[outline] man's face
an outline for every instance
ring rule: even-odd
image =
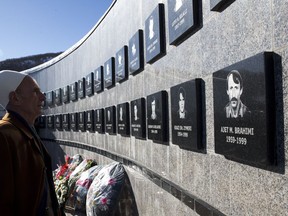
[[[26,76],[17,90],[17,93],[20,97],[21,104],[20,104],[22,112],[28,117],[32,119],[37,117],[41,115],[41,111],[43,106],[43,102],[45,101],[45,96],[41,91],[36,81],[30,77]]]
[[[236,109],[237,106],[240,100],[240,98],[242,93],[242,89],[240,87],[240,83],[238,83],[238,84],[233,81],[233,74],[231,74],[228,79],[228,87],[227,94],[229,97],[229,98],[232,108]]]
[[[180,93],[179,96],[179,108],[180,112],[184,112],[185,104],[185,102],[184,98],[183,93]]]

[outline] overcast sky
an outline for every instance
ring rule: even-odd
[[[113,2],[113,0],[0,0],[0,61],[8,59],[47,53],[53,53],[65,51],[76,43],[91,30]]]

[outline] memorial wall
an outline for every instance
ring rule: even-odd
[[[26,71],[35,78],[47,96],[43,115],[39,119],[40,135],[53,157],[54,165],[63,159],[63,155],[80,153],[101,163],[119,161],[124,164],[131,182],[139,214],[145,215],[287,215],[288,210],[287,139],[287,103],[288,41],[287,37],[288,21],[288,1],[224,0],[137,0],[114,0],[111,6],[90,32],[72,47],[59,56],[44,64]]]

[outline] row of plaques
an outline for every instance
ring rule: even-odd
[[[72,113],[61,114],[42,116],[40,119],[41,127],[47,127],[51,129],[81,131],[87,131],[114,134],[118,133],[124,136],[134,136],[145,140],[147,131],[148,139],[161,143],[167,143],[169,139],[168,95],[166,91],[161,91],[148,96],[135,100],[117,105],[99,109]],[[194,79],[178,85],[171,88],[171,102],[172,124],[172,142],[179,145],[184,148],[197,151],[203,150],[202,133],[202,129],[201,86],[203,81],[199,79]]]
[[[274,75],[275,59],[280,58],[272,52],[264,52],[222,69],[213,73],[213,96],[214,120],[215,152],[223,155],[227,158],[235,161],[259,167],[263,167],[276,164],[277,159],[276,128],[275,93]],[[168,123],[168,98],[166,90],[147,96],[146,102],[144,98],[133,101],[129,104],[125,103],[117,105],[117,112],[115,106],[97,110],[84,112],[78,114],[74,113],[60,115],[56,115],[56,128],[60,128],[69,129],[69,125],[73,130],[77,130],[77,124],[80,130],[92,130],[92,115],[96,120],[94,126],[96,131],[112,133],[116,133],[116,111],[117,113],[117,121],[118,133],[125,135],[130,135],[130,125],[132,135],[141,138],[145,138],[147,129],[148,138],[158,142],[168,142]],[[205,132],[203,128],[202,101],[201,93],[204,86],[203,81],[199,79],[195,79],[175,86],[170,89],[171,95],[171,120],[172,142],[179,145],[184,148],[198,151],[203,149],[203,139]],[[48,116],[48,127],[53,129],[53,116]],[[105,117],[106,128],[104,128],[104,119]],[[66,120],[59,120],[65,116]],[[71,123],[65,123],[70,119]],[[132,113],[130,118],[129,110]],[[63,126],[59,125],[63,122]]]
[[[55,105],[59,105],[90,96],[101,92],[106,88],[108,89],[114,87],[116,82],[120,83],[128,79],[129,73],[133,76],[144,69],[144,35],[143,30],[139,29],[129,40],[129,46],[123,46],[116,54],[116,56],[109,59],[101,66],[94,71],[90,73],[76,82],[62,88],[50,91],[46,93],[46,105],[51,107]],[[168,7],[169,44],[177,44],[180,42],[190,34],[196,31],[200,25],[199,16],[200,5],[199,0],[168,0]],[[164,4],[158,4],[145,21],[145,43],[146,63],[152,63],[162,57],[166,52],[165,23]],[[231,0],[211,0],[211,10],[218,10],[231,3]]]

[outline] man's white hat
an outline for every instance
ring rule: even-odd
[[[16,71],[8,70],[2,70],[4,71],[0,71],[0,105],[2,105],[5,109],[9,101],[9,93],[16,90],[17,88],[23,80],[27,75],[28,74],[21,73]]]

